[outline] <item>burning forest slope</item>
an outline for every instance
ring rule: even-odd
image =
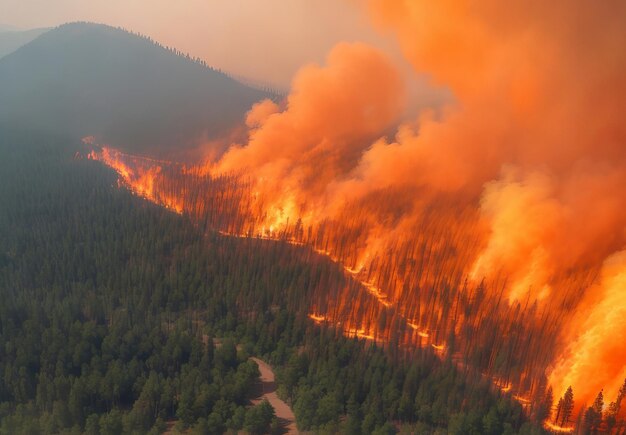
[[[626,265],[626,166],[624,114],[626,57],[622,46],[626,6],[616,1],[597,9],[582,2],[527,8],[523,1],[511,8],[486,0],[475,7],[454,2],[371,2],[373,16],[393,30],[416,72],[431,73],[436,83],[448,84],[456,98],[438,115],[427,110],[414,120],[402,120],[407,93],[399,70],[386,53],[362,43],[340,43],[331,50],[324,64],[305,65],[294,77],[290,93],[281,106],[268,100],[253,105],[246,118],[247,140],[235,143],[216,160],[214,152],[191,165],[120,152],[107,146],[94,147],[89,156],[117,170],[120,186],[192,219],[200,226],[240,238],[285,240],[326,255],[362,283],[367,291],[356,293],[337,288],[338,297],[321,299],[311,306],[311,319],[338,325],[347,333],[389,343],[433,348],[460,366],[478,369],[505,393],[512,395],[551,430],[571,431],[600,425],[592,418],[578,424],[575,415],[600,415],[607,427],[624,427],[621,401],[626,395],[625,299]],[[543,400],[557,404],[545,415],[534,406]],[[612,401],[608,412],[602,413],[603,396]],[[580,44],[580,23],[586,30],[585,44]]]
[[[241,430],[250,406],[251,380],[258,372],[246,363],[248,355],[258,356],[275,366],[280,394],[293,407],[299,430],[333,433],[371,433],[403,425],[408,433],[433,433],[437,428],[465,434],[470,426],[485,434],[500,433],[506,428],[531,430],[519,404],[493,388],[476,374],[439,359],[430,347],[385,352],[368,339],[347,338],[327,321],[317,325],[307,316],[314,302],[343,294],[343,290],[367,294],[336,263],[306,247],[257,238],[225,237],[214,231],[203,232],[192,220],[133,196],[123,189],[111,189],[116,174],[93,161],[73,158],[78,144],[56,136],[20,131],[0,124],[0,204],[0,338],[0,371],[8,375],[0,377],[0,433],[60,433],[66,431],[128,433],[164,432],[165,422],[175,420],[180,431],[211,429],[217,432]],[[221,346],[213,348],[211,337],[220,338]]]
[[[190,144],[207,137],[215,137],[228,132],[240,121],[253,102],[275,95],[248,87],[211,68],[176,51],[169,50],[146,38],[107,26],[84,23],[62,25],[46,33],[0,60],[0,119],[37,129],[77,135],[97,134],[128,149],[143,150],[150,146],[151,152]]]

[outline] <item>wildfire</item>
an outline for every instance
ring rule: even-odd
[[[171,162],[161,161],[145,157],[133,156],[108,147],[103,147],[99,153],[93,150],[88,154],[88,158],[92,160],[100,161],[115,170],[119,176],[118,182],[123,185],[136,194],[180,214],[184,212],[183,202],[183,198],[175,195],[168,194],[160,189],[157,189],[155,185],[163,177],[161,173],[162,169],[161,164],[171,165]],[[88,137],[82,140],[86,143],[93,143],[93,137]]]
[[[626,125],[623,121],[626,98],[626,53],[619,44],[626,39],[626,8],[573,0],[573,4],[543,2],[530,9],[521,3],[477,2],[474,6],[446,0],[439,2],[369,0],[372,13],[395,33],[406,56],[418,72],[425,72],[449,88],[454,97],[440,111],[426,111],[409,120],[404,109],[408,96],[401,75],[387,55],[363,44],[340,44],[329,54],[326,65],[309,65],[296,74],[291,93],[281,105],[268,100],[253,105],[246,119],[248,141],[233,145],[217,159],[188,166],[125,154],[105,146],[89,156],[115,169],[122,185],[150,201],[187,215],[205,229],[231,236],[270,239],[303,246],[341,265],[353,284],[340,288],[321,288],[313,306],[326,308],[309,316],[314,321],[339,325],[349,335],[387,343],[398,332],[402,346],[430,347],[440,354],[446,350],[464,365],[471,361],[493,381],[508,379],[500,388],[507,393],[527,384],[532,391],[547,374],[556,394],[571,384],[580,403],[589,403],[603,387],[613,396],[626,374],[626,347],[616,339],[626,332],[625,272],[626,224]],[[580,44],[579,28],[585,28],[585,44]],[[552,431],[567,432],[570,428],[550,427]]]
[[[430,336],[431,335],[427,332],[420,330],[420,329],[419,325],[416,324],[411,322],[407,322],[408,326],[417,331],[417,335],[423,338],[429,338]]]
[[[340,293],[336,302],[345,313],[334,319],[327,314],[316,312],[308,314],[310,319],[319,324],[327,322],[341,329],[348,336],[382,343],[390,333],[391,323],[381,324],[377,319],[381,312],[394,307],[399,319],[403,319],[411,330],[416,331],[417,340],[411,341],[409,337],[405,338],[406,343],[417,347],[430,346],[435,352],[442,354],[446,348],[445,344],[437,341],[430,331],[435,331],[447,317],[435,304],[427,313],[430,318],[440,319],[434,323],[414,317],[413,306],[404,299],[403,293],[393,289],[402,287],[413,279],[412,270],[408,269],[403,277],[398,277],[391,281],[380,274],[391,266],[378,265],[379,258],[369,252],[359,254],[358,258],[372,258],[369,264],[350,259],[332,244],[333,239],[320,240],[317,227],[313,226],[308,231],[312,235],[303,237],[304,230],[297,221],[292,227],[285,222],[278,230],[268,225],[267,214],[254,212],[258,208],[259,194],[231,193],[227,194],[235,201],[229,205],[214,203],[221,209],[232,209],[235,214],[226,222],[220,221],[220,215],[214,215],[217,221],[209,226],[223,236],[242,238],[255,238],[280,241],[298,246],[310,246],[314,252],[327,257],[342,267],[345,272],[367,292],[352,299],[347,292],[345,298]],[[205,214],[211,211],[203,201],[214,201],[201,193],[207,183],[212,183],[214,176],[172,163],[126,154],[108,147],[104,147],[98,152],[92,151],[89,157],[113,168],[120,177],[120,184],[138,195],[179,213],[186,213],[200,221],[205,221]],[[446,244],[433,240],[426,240],[428,249],[432,253],[446,248]],[[435,283],[427,276],[433,271],[425,268],[425,283]],[[380,282],[392,290],[387,292],[372,282]],[[388,259],[393,265],[397,254],[393,254]],[[240,221],[240,226],[232,227],[232,220]],[[354,261],[355,266],[346,265],[345,261]],[[354,307],[364,306],[364,314]],[[238,180],[234,179],[232,183],[237,190]],[[366,294],[370,296],[369,300],[361,300]],[[422,257],[421,262],[433,260]],[[512,384],[502,390],[510,391]],[[215,192],[215,195],[223,196],[223,192]],[[434,262],[429,267],[438,267]]]
[[[574,431],[574,427],[570,426],[566,426],[564,427],[556,425],[548,421],[547,420],[544,424],[545,429],[555,433],[571,433]]]
[[[381,289],[370,283],[366,282],[361,282],[366,289],[378,300],[380,304],[384,305],[386,307],[391,307],[392,303],[391,302],[387,300],[387,296]]]
[[[326,321],[326,316],[322,315],[313,314],[309,314],[309,318],[311,318],[314,322],[318,323],[318,324],[323,322]]]
[[[531,400],[526,397],[525,397],[518,395],[511,396],[521,404],[524,405],[529,405],[533,402]]]
[[[374,341],[377,338],[372,334],[367,332],[365,329],[361,328],[348,328],[344,331],[346,331],[346,335],[349,337],[357,337],[363,339]]]

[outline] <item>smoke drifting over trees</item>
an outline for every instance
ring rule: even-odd
[[[602,388],[607,397],[616,398],[626,375],[626,349],[620,339],[626,331],[626,265],[623,251],[626,247],[626,123],[626,52],[622,47],[625,37],[626,5],[616,0],[594,5],[581,1],[503,3],[489,0],[467,4],[450,1],[393,2],[373,0],[368,3],[375,21],[393,31],[417,71],[431,74],[433,81],[450,87],[456,100],[439,113],[425,112],[412,122],[402,121],[407,96],[399,74],[383,53],[361,44],[340,44],[330,53],[325,66],[309,65],[300,71],[284,104],[265,101],[253,106],[247,117],[248,141],[234,144],[222,157],[186,167],[133,159],[107,151],[93,156],[118,169],[124,183],[146,197],[195,217],[197,221],[231,234],[276,238],[309,245],[337,261],[370,291],[363,298],[338,288],[337,300],[321,299],[313,314],[318,321],[343,322],[347,333],[389,342],[399,322],[410,332],[403,340],[414,345],[432,345],[460,363],[482,368],[505,392],[513,388],[525,400],[539,391],[543,375],[563,402],[566,424],[572,412],[568,386],[575,392],[577,406],[593,402]],[[216,179],[224,182],[223,193],[213,187]],[[500,335],[490,343],[488,336],[496,329]],[[215,207],[230,213],[216,218]]]

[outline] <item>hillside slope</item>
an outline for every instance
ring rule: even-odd
[[[148,39],[108,26],[84,23],[75,23],[61,26],[44,34],[0,60],[0,120],[44,131],[68,133],[76,136],[97,135],[107,141],[134,151],[165,149],[186,145],[202,137],[214,138],[228,132],[243,119],[245,113],[255,101],[273,96],[246,86],[217,71],[162,47]]]
[[[0,25],[0,58],[1,58],[15,51],[21,47],[39,36],[50,29],[42,28],[26,30],[9,30],[9,28],[4,28]]]
[[[258,373],[255,364],[247,362],[250,355],[270,363],[276,372],[277,394],[293,408],[299,430],[326,433],[393,433],[401,423],[405,433],[514,433],[533,434],[518,404],[509,396],[496,394],[480,374],[443,361],[429,349],[380,348],[368,340],[346,337],[329,324],[316,324],[307,316],[318,293],[346,286],[350,278],[331,260],[302,247],[276,241],[222,236],[213,232],[205,233],[188,219],[115,187],[116,174],[92,160],[71,158],[81,143],[67,137],[16,129],[0,123],[0,268],[0,344],[0,427],[0,435],[28,433],[162,433],[170,421],[183,433],[234,433],[245,428],[248,433],[269,433],[267,415],[250,406],[256,390],[252,384]]]

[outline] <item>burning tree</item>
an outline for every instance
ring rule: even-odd
[[[564,427],[569,424],[570,418],[573,412],[574,406],[574,397],[572,388],[569,386],[563,397],[559,399],[556,410],[556,414],[553,423],[561,427]]]
[[[603,414],[602,413],[604,405],[604,398],[603,393],[604,392],[600,391],[593,404],[586,410],[584,414],[583,427],[583,433],[588,434],[594,434],[598,432],[601,426]]]

